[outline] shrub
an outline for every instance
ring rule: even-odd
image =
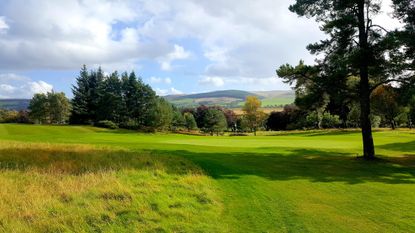
[[[132,130],[139,130],[141,128],[139,124],[136,121],[132,120],[128,120],[128,121],[120,123],[119,126],[120,128]]]
[[[317,112],[314,111],[307,115],[305,122],[306,126],[306,127],[311,128],[319,128],[320,122],[319,117]]]
[[[189,132],[191,130],[197,129],[197,124],[196,122],[193,114],[189,112],[185,112],[187,113],[184,113],[184,120],[185,126]]]
[[[370,115],[371,123],[372,127],[375,128],[379,128],[379,127],[381,123],[382,118],[380,116],[376,115]]]
[[[321,126],[324,128],[333,128],[337,127],[340,123],[340,119],[338,115],[333,115],[327,112],[323,114],[321,121]]]
[[[100,121],[95,124],[95,126],[103,128],[113,129],[117,129],[118,127],[118,125],[111,121],[107,120],[102,120],[104,121]]]
[[[17,116],[16,123],[23,123],[27,124],[32,123],[29,117],[29,115],[28,111],[24,110],[20,110],[22,111],[19,111]]]
[[[289,122],[289,115],[284,112],[272,112],[269,116],[266,122],[266,126],[267,130],[272,130],[276,131],[281,130],[286,130]]]
[[[18,112],[13,110],[10,110],[0,109],[0,123],[16,123],[18,118]]]

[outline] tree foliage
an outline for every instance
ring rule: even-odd
[[[192,130],[197,129],[197,124],[195,119],[192,113],[188,112],[185,112],[184,115],[185,126],[188,131]]]
[[[354,101],[358,101],[360,110],[359,124],[362,129],[363,149],[363,154],[366,159],[373,159],[375,155],[370,116],[371,112],[370,93],[379,86],[393,81],[406,82],[403,67],[396,65],[403,60],[401,50],[407,55],[413,42],[406,43],[404,50],[397,41],[398,37],[402,42],[410,30],[392,35],[380,25],[374,24],[372,18],[381,12],[380,2],[373,0],[328,1],[324,0],[297,0],[289,9],[300,16],[313,18],[321,24],[321,30],[327,34],[328,38],[317,43],[311,44],[307,47],[310,52],[321,57],[314,66],[306,66],[302,61],[298,66],[282,65],[276,73],[288,83],[296,83],[296,94],[300,97],[295,101],[301,108],[301,105],[314,107],[319,105],[319,99],[326,93],[329,97],[329,101],[326,107],[332,114],[339,114],[344,124],[350,110],[347,106]],[[410,22],[411,18],[402,7],[395,7],[397,16],[402,18],[403,22]],[[395,5],[400,4],[405,5],[411,1],[396,0]],[[356,76],[358,80],[357,85],[350,85]]]
[[[106,77],[100,67],[97,71],[92,70],[88,72],[87,68],[84,65],[81,70],[75,86],[73,86],[73,93],[74,97],[72,101],[73,107],[71,118],[71,123],[82,124],[92,124],[101,121],[111,121],[118,125],[125,126],[128,128],[140,129],[157,128],[164,129],[166,121],[171,123],[171,119],[166,119],[173,116],[169,111],[171,106],[167,107],[166,103],[159,99],[149,85],[143,83],[141,79],[136,76],[134,72],[128,73],[124,72],[120,77],[117,71]],[[161,112],[169,114],[167,117],[156,115]]]
[[[259,110],[261,106],[261,101],[255,96],[248,96],[243,107],[244,115],[244,119],[247,127],[256,134],[257,129],[262,126],[266,118],[266,114],[263,112]]]
[[[30,113],[29,114],[30,117],[34,122],[42,124],[63,124],[67,122],[69,118],[71,107],[69,100],[66,97],[64,93],[50,92],[46,94],[35,94],[31,100],[29,106]]]
[[[215,132],[217,135],[227,129],[227,124],[226,119],[222,111],[221,111],[217,109],[209,108],[211,109],[207,109],[203,117],[203,128],[200,128],[205,132],[209,132],[212,136]]]

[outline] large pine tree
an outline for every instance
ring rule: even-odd
[[[72,88],[73,95],[72,104],[72,109],[70,122],[73,124],[83,124],[87,123],[92,120],[91,115],[89,111],[89,76],[88,71],[85,64],[83,66],[77,79],[76,80],[76,84]]]
[[[328,39],[319,42],[308,46],[312,54],[323,55],[322,59],[318,60],[318,72],[317,76],[327,83],[327,80],[332,79],[336,80],[340,83],[345,83],[349,77],[357,76],[359,84],[354,90],[350,90],[350,92],[355,92],[360,104],[360,124],[362,129],[363,147],[363,154],[365,159],[375,159],[375,154],[370,117],[370,94],[376,87],[394,80],[392,75],[391,63],[387,55],[393,48],[393,41],[387,39],[388,32],[380,25],[374,24],[372,18],[381,12],[379,1],[369,0],[352,0],[348,1],[328,0],[297,0],[296,3],[290,6],[290,10],[296,13],[300,16],[312,17],[321,24],[321,29],[328,35]]]
[[[97,117],[98,120],[109,120],[119,124],[122,120],[122,116],[124,113],[124,105],[122,97],[122,88],[121,81],[116,70],[108,77],[104,79],[99,88],[98,94],[99,94],[98,100]]]
[[[132,120],[136,122],[136,124],[146,126],[151,125],[151,120],[149,119],[152,115],[151,113],[154,109],[156,102],[156,95],[150,86],[143,83],[141,79],[136,76],[134,72],[132,72],[127,76],[126,72],[122,76],[123,98],[125,103],[126,111],[126,115]]]
[[[104,79],[104,75],[100,66],[97,71],[88,71],[84,64],[76,81],[76,84],[72,88],[73,95],[72,104],[73,107],[71,117],[71,123],[78,124],[90,124],[94,123],[98,119],[97,115],[99,106],[99,98],[100,96],[99,89]]]

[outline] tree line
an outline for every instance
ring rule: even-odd
[[[200,131],[205,133],[218,135],[225,131],[237,133],[253,132],[255,135],[257,130],[284,130],[330,128],[353,128],[360,127],[360,110],[356,101],[344,102],[338,109],[332,101],[340,96],[321,94],[314,89],[308,87],[303,89],[304,95],[296,95],[295,104],[286,105],[282,111],[266,114],[261,110],[261,102],[256,96],[248,96],[243,107],[243,114],[238,115],[230,109],[216,106],[201,106],[194,108],[177,108],[159,96],[133,72],[119,75],[117,71],[105,76],[101,68],[88,71],[85,65],[81,70],[73,89],[74,98],[70,101],[66,98],[64,93],[35,94],[30,103],[28,112],[22,111],[18,112],[2,110],[0,114],[0,122],[10,122],[50,124],[84,124],[110,128],[122,128],[145,131],[177,131],[184,130],[188,132]],[[372,106],[371,123],[373,127],[411,127],[415,117],[413,105],[400,104],[408,94],[407,92],[389,85],[381,85],[376,88],[371,97]],[[357,81],[356,77],[351,84]],[[318,94],[315,99],[314,93]]]
[[[217,106],[206,106],[202,105],[196,108],[185,108],[179,109],[163,98],[156,95],[153,89],[136,76],[134,72],[128,73],[124,72],[120,76],[117,71],[105,76],[103,69],[89,70],[84,65],[72,88],[73,97],[70,101],[63,93],[52,92],[45,94],[35,94],[30,102],[27,122],[43,124],[72,124],[91,125],[108,128],[123,128],[147,132],[162,131],[172,131],[201,132],[212,135],[218,135],[226,131],[235,133],[248,132],[255,132],[259,129],[264,129],[264,125],[267,115],[259,110],[262,102],[256,97],[252,96],[248,97],[243,109],[243,116],[239,116],[232,110]],[[7,120],[11,122],[15,120]]]

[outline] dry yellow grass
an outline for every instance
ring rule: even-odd
[[[0,142],[0,231],[5,232],[127,232],[156,231],[175,231],[188,228],[193,224],[200,224],[203,218],[209,216],[214,221],[220,211],[220,206],[211,183],[201,170],[182,159],[155,155],[148,152],[137,153],[125,151],[117,151],[85,145],[71,145]]]

